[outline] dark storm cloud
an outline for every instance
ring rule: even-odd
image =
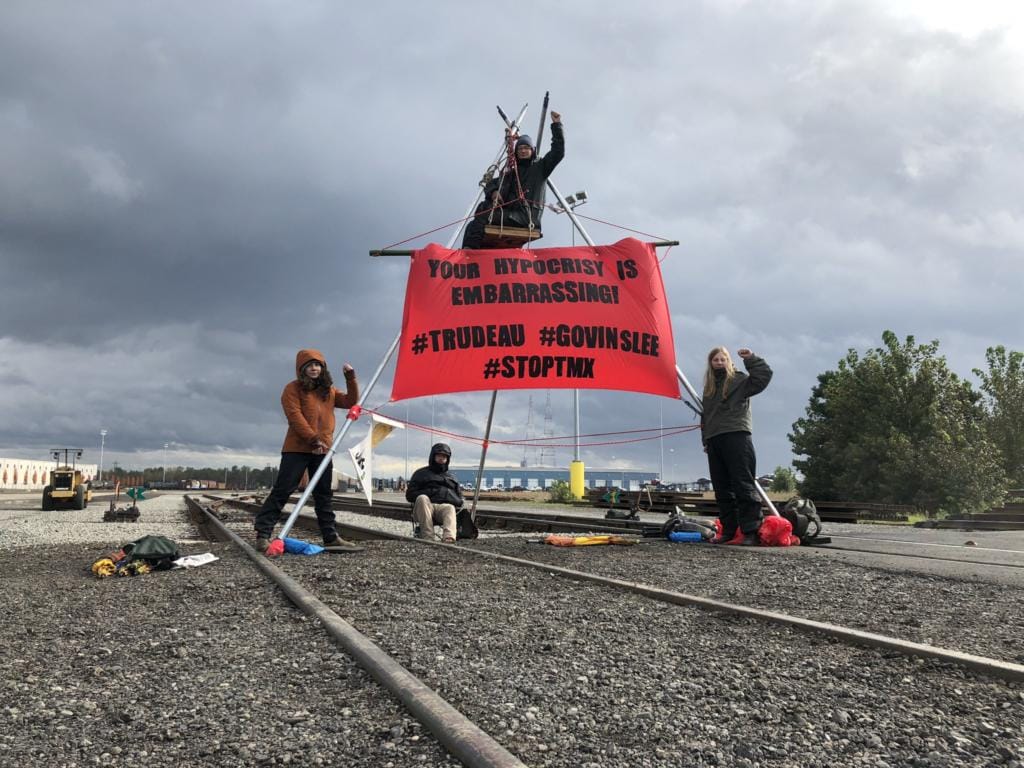
[[[681,368],[698,388],[709,346],[752,346],[776,367],[776,379],[754,408],[762,469],[790,463],[786,432],[801,413],[817,373],[834,365],[848,347],[875,346],[883,328],[941,341],[959,373],[981,363],[988,344],[1024,345],[1013,317],[1024,228],[1017,187],[1022,168],[1020,61],[1005,35],[957,36],[889,15],[880,3],[645,5],[603,14],[587,3],[518,4],[513,14],[466,2],[441,6],[380,3],[358,8],[318,4],[7,3],[0,15],[0,451],[33,456],[51,443],[96,444],[99,428],[110,429],[106,450],[157,465],[166,441],[179,462],[274,460],[285,427],[277,401],[299,347],[319,346],[335,372],[348,360],[366,384],[400,326],[406,261],[368,258],[367,250],[409,238],[461,217],[502,140],[494,104],[511,113],[530,100],[526,131],[535,134],[544,89],[566,120],[568,152],[554,179],[564,194],[585,187],[592,201],[578,212],[683,242],[662,263]],[[582,393],[583,434],[693,422],[680,403],[620,393]],[[691,478],[707,473],[694,435],[617,446],[595,436],[580,450],[589,464],[644,466]],[[408,419],[459,434],[482,435],[488,394],[411,402]],[[515,440],[526,434],[528,393],[500,393],[495,438]],[[563,435],[573,431],[570,392],[552,391],[552,419],[544,420],[542,390],[533,397],[534,431]],[[404,468],[406,442],[417,466],[433,436],[418,430],[382,445],[386,459]],[[567,245],[573,238],[565,219],[547,214],[544,245]],[[610,243],[629,233],[587,220],[593,238]],[[524,450],[497,443],[494,460],[518,464]],[[382,406],[390,389],[392,364],[367,402]],[[475,444],[463,443],[459,463],[474,463]],[[411,241],[447,241],[450,228]],[[406,403],[383,408],[404,420]],[[561,465],[573,454],[570,445],[556,450]]]

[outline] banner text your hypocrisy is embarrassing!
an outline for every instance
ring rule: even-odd
[[[584,388],[625,390],[679,398],[670,315],[654,246],[627,238],[613,245],[524,250],[460,251],[433,245],[414,253],[409,270],[398,362],[391,400],[463,391],[534,388]]]

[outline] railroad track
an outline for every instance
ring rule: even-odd
[[[638,520],[619,520],[571,515],[477,508],[477,526],[488,533],[613,533],[627,535],[642,535],[643,529],[657,524]],[[989,566],[1013,569],[1024,569],[1024,560],[998,559],[996,551],[990,552],[987,548],[941,545],[950,552],[956,551],[959,555],[898,551],[878,545],[885,543],[924,548],[934,546],[926,543],[876,539],[835,534],[826,531],[834,541],[830,544],[816,545],[815,549],[882,555],[889,557],[957,563],[966,566]],[[360,497],[345,495],[333,497],[332,506],[335,510],[376,518],[403,521],[410,521],[409,504],[377,500],[371,507]],[[317,532],[315,518],[300,516],[297,523],[302,530]],[[362,540],[364,528],[355,525],[345,538]],[[254,513],[260,507],[257,503],[245,507]],[[1013,550],[1004,550],[1003,555],[1011,555]],[[970,554],[983,557],[962,556]],[[860,544],[843,542],[865,542]]]
[[[649,604],[692,606],[708,612],[710,624],[700,624],[730,633],[747,631],[743,627],[765,627],[756,631],[764,643],[777,641],[778,631],[768,627],[780,627],[813,637],[826,638],[840,646],[796,641],[800,647],[824,654],[835,653],[824,649],[846,646],[882,650],[872,663],[894,668],[895,684],[905,683],[918,673],[908,672],[907,662],[897,660],[905,656],[925,659],[931,674],[936,685],[954,669],[961,669],[953,676],[961,687],[990,685],[986,680],[1024,681],[1024,665],[1013,662],[902,639],[894,636],[714,599],[555,564],[536,557],[519,557],[478,549],[476,545],[451,547],[430,542],[417,542],[409,537],[382,532],[368,527],[345,525],[339,529],[345,537],[377,542],[387,539],[402,548],[413,548],[412,560],[416,569],[432,562],[456,574],[470,563],[479,563],[489,584],[507,583],[529,578],[516,573],[540,572],[559,579],[559,587],[552,582],[546,593],[587,594],[586,600],[593,602],[595,595],[607,595],[601,602],[610,605],[617,602],[613,595],[641,596],[654,602]],[[255,554],[241,538],[200,508],[212,506],[188,499],[195,514],[210,518],[208,525],[224,528],[225,534],[248,553],[266,575],[275,581],[304,612],[318,618],[341,645],[402,702],[438,739],[451,753],[470,766],[487,765],[518,766],[526,764],[514,754],[507,732],[497,731],[498,740],[487,734],[495,728],[485,728],[486,714],[464,715],[435,694],[427,684],[401,667],[382,647],[388,645],[389,626],[401,623],[402,614],[389,601],[373,602],[377,607],[364,615],[363,621],[369,622],[382,611],[386,613],[373,636],[377,643],[371,642],[314,595],[282,571],[282,566],[305,573],[304,566],[316,558],[294,558],[275,562]],[[315,573],[337,573],[336,579],[354,568],[350,555],[332,559]],[[228,499],[221,505],[238,507],[245,512],[239,524],[242,529],[249,527],[248,514],[256,506]],[[606,610],[597,603],[591,616],[598,622],[587,633],[599,632]],[[542,657],[550,635],[542,632],[531,640]],[[673,549],[671,544],[655,544],[662,552],[715,551],[710,548]],[[522,609],[513,604],[507,604],[502,611],[511,621]],[[639,636],[623,639],[625,649],[638,643],[645,630],[638,628]],[[328,576],[313,576],[308,579],[316,586],[334,581]],[[547,547],[532,550],[550,557],[566,555]],[[684,650],[685,644],[680,650],[686,659],[695,663],[698,657]],[[314,524],[312,518],[299,517],[298,527]],[[511,543],[524,541],[498,538],[486,542]],[[447,630],[455,637],[462,637],[456,624]],[[799,687],[800,677],[787,681],[788,687]],[[486,651],[480,658],[480,664],[490,665]],[[562,627],[572,637],[577,636],[571,625]],[[416,653],[406,653],[408,663],[416,660]],[[577,764],[585,765],[586,756],[582,753]],[[761,550],[765,554],[784,554],[780,551]],[[649,621],[663,614],[656,610]],[[342,609],[347,613],[355,609],[351,606]],[[537,593],[537,600],[543,600],[543,593]],[[890,717],[897,718],[899,713],[892,711]],[[629,674],[624,668],[616,674]],[[744,624],[733,624],[739,618]]]

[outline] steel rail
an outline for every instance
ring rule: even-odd
[[[657,523],[623,519],[615,520],[558,515],[547,516],[543,513],[478,509],[476,519],[480,529],[493,534],[503,530],[527,532],[608,533],[640,535],[643,529],[657,525]],[[828,544],[813,547],[819,550],[949,562],[966,566],[1012,568],[1023,569],[1024,564],[950,557]],[[409,505],[393,502],[376,502],[372,508],[361,501],[341,500],[335,497],[332,505],[335,510],[385,519],[410,520]],[[404,536],[382,532],[375,537],[366,534],[373,529],[336,522],[340,536],[358,540],[393,538],[405,540]],[[960,545],[943,545],[895,540],[862,538],[858,541],[902,544],[917,546],[921,545],[955,547],[972,553],[995,552],[1024,554],[1015,550],[993,550],[986,548],[965,548]],[[253,510],[259,510],[259,505],[227,499],[227,503]],[[300,519],[304,529],[317,530],[313,517],[305,517]],[[835,539],[854,538],[833,533]]]
[[[205,515],[210,522],[246,553],[259,569],[285,593],[300,610],[321,622],[327,632],[348,654],[401,702],[438,740],[451,754],[471,768],[528,768],[525,764],[366,637],[301,585],[278,568],[267,558],[259,554],[247,543],[195,500],[186,495],[186,504]]]
[[[660,588],[637,582],[630,582],[525,559],[463,547],[449,547],[457,552],[516,564],[575,580],[585,581],[642,595],[660,602],[681,605],[688,605],[714,612],[731,614],[828,636],[850,645],[892,650],[904,655],[927,658],[958,665],[1004,680],[1018,682],[1024,681],[1024,665],[915,642],[776,612],[753,608]]]
[[[660,602],[698,607],[704,610],[741,616],[828,636],[850,645],[888,649],[905,655],[927,658],[963,666],[1000,679],[1019,682],[1024,681],[1024,665],[915,642],[776,612],[739,605],[660,588],[637,582],[631,582],[526,559],[484,551],[470,547],[456,547],[390,534],[389,538],[441,547],[469,556],[481,557],[531,568],[571,579],[586,581],[642,595]]]

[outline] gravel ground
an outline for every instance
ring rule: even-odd
[[[42,512],[38,509],[38,498],[32,495],[19,509],[0,509],[0,550],[45,544],[76,543],[127,543],[147,534],[167,536],[180,543],[197,543],[197,532],[185,516],[183,497],[179,494],[154,495],[139,502],[140,517],[137,522],[103,522],[102,518],[109,505],[109,501],[94,500],[83,510],[66,510]],[[133,502],[123,496],[117,504],[118,508],[128,506]]]
[[[96,511],[12,515],[15,526],[0,539],[0,608],[4,617],[0,635],[0,766],[191,766],[332,765],[387,767],[456,765],[434,739],[333,643],[320,626],[297,611],[232,544],[185,543],[190,532],[180,495],[142,501],[140,524],[96,524]],[[214,552],[222,560],[202,567],[129,578],[95,579],[88,570],[92,562],[120,545],[152,532],[175,537],[184,553]]]
[[[458,546],[471,547],[738,604],[765,609],[1007,661],[1024,662],[1024,589],[979,578],[966,579],[898,571],[891,566],[874,567],[844,560],[846,554],[815,549],[745,549],[670,544],[655,540],[636,547],[559,548],[530,543],[542,534],[483,533],[474,543],[460,542]],[[339,521],[409,535],[412,524],[351,513],[338,513]],[[920,565],[908,558],[907,569]]]
[[[716,765],[826,766],[843,765],[900,766],[1020,765],[1024,754],[1024,687],[978,676],[944,664],[813,640],[807,635],[745,619],[718,617],[693,608],[672,606],[506,564],[477,560],[440,547],[428,549],[417,544],[370,542],[365,554],[343,558],[288,558],[280,562],[287,572],[312,590],[531,766],[565,767]]]
[[[981,677],[951,666],[816,640],[810,635],[642,598],[418,543],[369,542],[363,554],[280,558],[277,563],[531,766],[940,766],[1024,766],[1024,687]],[[87,574],[88,565],[115,545],[153,531],[140,524],[100,545],[32,545],[24,530],[17,546],[0,539],[0,570],[6,586],[0,604],[6,611],[1,659],[0,765],[218,765],[323,764],[393,766],[446,764],[445,752],[333,645],[315,623],[299,615],[230,545],[202,544],[184,547],[189,552],[213,551],[224,559],[199,569],[100,581]],[[618,549],[555,550],[506,536],[482,539],[472,546],[533,556],[587,558],[562,563],[585,570],[642,566],[647,582],[660,573],[691,592],[697,572],[721,574],[773,565],[791,576],[797,561],[708,548],[704,564],[691,547],[685,563],[670,548]],[[907,611],[929,615],[933,606],[912,603]],[[74,536],[50,530],[62,542]]]
[[[492,551],[630,581],[639,581],[667,589],[789,614],[1003,660],[1024,664],[1024,590],[982,580],[974,581],[923,574],[898,573],[890,568],[876,568],[843,561],[829,552],[768,549],[755,550],[660,543],[629,548],[607,547],[572,550],[528,543],[525,538],[505,539],[479,544]]]

